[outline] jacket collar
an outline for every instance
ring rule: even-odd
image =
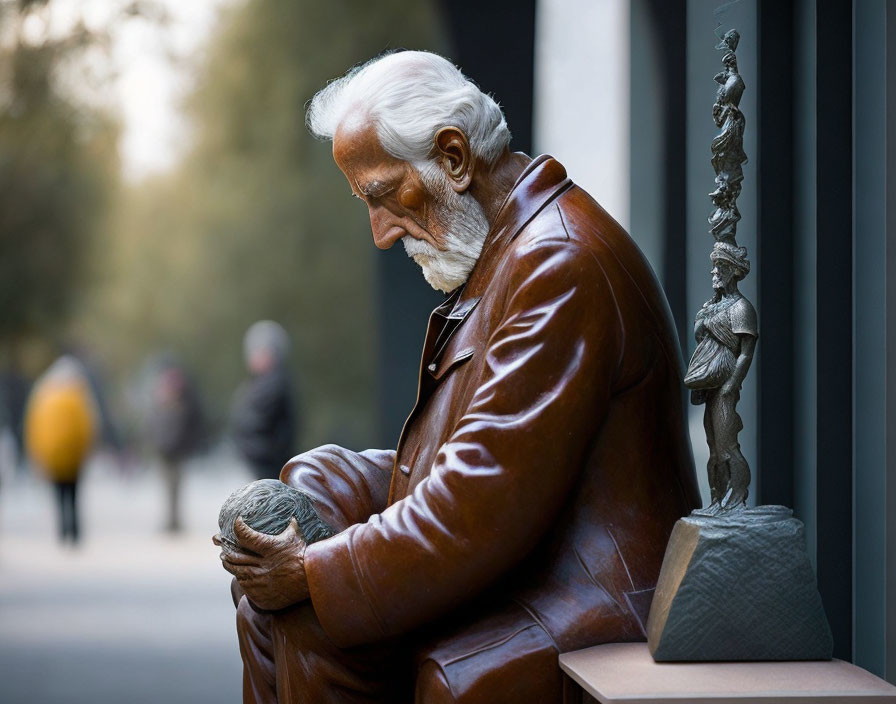
[[[484,250],[488,249],[490,244],[498,242],[507,237],[512,238],[541,210],[557,195],[571,184],[564,167],[550,155],[540,155],[532,160],[520,176],[505,199],[486,238]]]
[[[451,302],[451,317],[470,311],[486,286],[506,247],[527,224],[547,205],[557,196],[572,185],[564,167],[551,156],[542,155],[533,159],[520,176],[503,202],[487,235],[479,258],[466,284],[451,295],[444,305]]]

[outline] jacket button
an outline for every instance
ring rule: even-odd
[[[435,363],[431,363],[427,368],[431,373],[435,373],[437,367]]]

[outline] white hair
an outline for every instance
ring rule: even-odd
[[[332,81],[312,98],[306,111],[306,123],[312,134],[320,139],[332,139],[339,126],[349,117],[371,120],[382,146],[390,155],[419,167],[432,158],[434,134],[443,127],[454,126],[463,131],[469,141],[472,153],[491,166],[507,147],[511,136],[501,109],[492,97],[484,93],[453,64],[437,54],[420,51],[401,51],[380,56],[352,69],[342,77]]]

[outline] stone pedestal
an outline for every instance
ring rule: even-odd
[[[717,514],[698,510],[675,524],[664,559],[647,626],[649,650],[656,661],[830,660],[833,642],[806,550],[803,524],[792,516],[792,510],[779,506],[765,506]]]

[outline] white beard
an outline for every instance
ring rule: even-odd
[[[445,175],[438,167],[418,168],[424,183],[440,202],[432,216],[444,234],[445,251],[439,250],[427,242],[407,235],[401,239],[408,255],[421,267],[425,279],[434,289],[449,293],[466,282],[480,255],[489,226],[482,207],[469,193],[458,194],[451,188]]]

